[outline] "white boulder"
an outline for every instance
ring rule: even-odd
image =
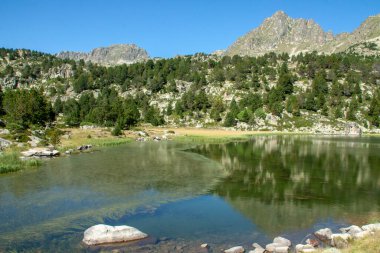
[[[297,244],[295,248],[296,249],[296,253],[302,253],[315,252],[316,250],[312,245],[308,244],[302,245],[304,244]]]
[[[127,226],[111,226],[102,224],[98,224],[89,228],[85,230],[84,235],[83,242],[88,245],[95,245],[108,243],[112,243],[132,241],[142,239],[147,237],[148,235],[133,227]]]
[[[353,239],[361,239],[367,237],[371,235],[373,235],[374,232],[368,230],[366,231],[362,231],[352,235]]]
[[[351,235],[352,236],[357,233],[359,233],[363,231],[361,228],[355,225],[352,225],[352,226],[344,228],[340,228],[340,231],[343,233],[347,233]]]
[[[264,253],[265,251],[265,250],[262,246],[257,243],[253,243],[252,245],[255,249],[248,252],[251,253]]]
[[[362,229],[365,231],[371,231],[375,232],[376,231],[380,231],[380,223],[376,223],[374,224],[370,224],[362,226]]]
[[[245,251],[245,249],[241,246],[237,246],[233,247],[224,251],[226,253],[244,253]]]
[[[274,237],[273,243],[276,243],[281,244],[281,245],[290,247],[291,245],[291,241],[285,238],[281,237],[276,237],[275,239]]]
[[[289,248],[288,246],[278,243],[272,243],[267,245],[266,246],[266,251],[276,253],[281,253],[288,252]]]

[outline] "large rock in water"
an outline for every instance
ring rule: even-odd
[[[147,237],[148,235],[133,227],[127,226],[111,226],[102,224],[98,224],[89,228],[85,230],[84,235],[83,242],[88,245],[95,245],[109,243],[125,242],[137,240],[142,239]]]
[[[245,251],[245,249],[241,246],[237,246],[233,247],[224,251],[226,253],[244,253]]]

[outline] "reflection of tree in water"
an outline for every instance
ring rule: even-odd
[[[236,208],[268,232],[277,233],[282,230],[309,226],[318,220],[330,217],[339,218],[347,214],[351,215],[378,210],[380,202],[380,171],[378,167],[380,163],[380,139],[363,138],[359,139],[345,138],[338,138],[280,136],[256,137],[249,142],[208,145],[198,147],[194,150],[220,162],[230,174],[211,191],[222,196]]]
[[[159,143],[133,143],[123,146],[108,148],[102,151],[48,161],[42,169],[30,170],[0,178],[0,240],[0,251],[13,240],[16,245],[20,245],[20,241],[33,241],[44,242],[42,238],[51,233],[60,234],[71,233],[73,229],[80,231],[94,224],[103,222],[103,217],[116,219],[139,208],[150,208],[166,202],[192,197],[206,192],[211,186],[215,184],[219,175],[223,173],[219,164],[194,153],[180,151],[175,143],[163,142]]]

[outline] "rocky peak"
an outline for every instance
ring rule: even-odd
[[[90,53],[74,52],[61,52],[57,54],[57,57],[70,59],[77,60],[81,60],[81,59],[104,65],[108,65],[129,64],[149,59],[148,53],[143,49],[134,44],[118,44],[107,47],[101,47],[93,49]]]
[[[308,52],[317,51],[323,53],[328,53],[341,52],[346,50],[355,44],[373,40],[378,38],[380,42],[380,15],[372,16],[362,23],[361,26],[352,33],[346,33],[334,36],[332,32],[326,32],[313,20],[300,18],[296,19],[289,17],[284,11],[278,11],[273,15],[266,19],[258,28],[254,29],[241,37],[227,49],[225,55],[241,55],[258,56],[269,52],[282,53],[288,53],[292,55],[304,52]]]
[[[272,51],[280,53],[285,52],[292,54],[302,51],[308,50],[313,46],[322,44],[329,40],[333,39],[332,33],[325,33],[321,27],[312,20],[300,19],[294,19],[290,17],[282,11],[277,11],[274,15],[264,20],[264,22],[258,27],[240,38],[231,46],[227,50],[226,55],[232,55],[236,54],[245,55],[260,55]]]

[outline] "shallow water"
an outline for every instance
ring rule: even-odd
[[[134,143],[105,149],[97,152],[56,159],[46,162],[42,168],[0,176],[0,251],[38,251],[49,252],[100,251],[118,249],[128,252],[196,252],[199,248],[199,243],[208,242],[216,252],[225,247],[241,244],[248,248],[253,242],[268,243],[274,236],[282,235],[300,243],[306,235],[319,228],[327,226],[336,229],[341,226],[365,219],[369,216],[380,218],[380,138],[309,137],[301,136],[257,136],[246,142],[201,145],[194,147],[183,144],[169,143]],[[80,243],[84,229],[98,223],[133,225],[152,236],[148,240],[137,243],[87,248]]]

